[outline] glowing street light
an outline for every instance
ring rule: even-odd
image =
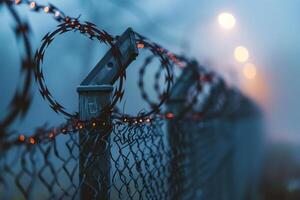
[[[243,69],[243,73],[246,78],[249,79],[253,79],[255,78],[257,73],[256,66],[254,64],[250,63],[246,63]]]
[[[236,47],[234,51],[234,55],[235,59],[239,62],[246,62],[249,58],[249,53],[247,49],[248,48],[246,48],[242,46],[237,46],[239,47]]]
[[[221,27],[225,29],[232,29],[235,25],[236,21],[234,16],[230,13],[221,13],[220,15],[219,13],[218,20],[218,21]]]

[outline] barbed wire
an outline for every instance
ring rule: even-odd
[[[52,110],[67,117],[67,121],[49,129],[44,126],[37,128],[31,136],[26,136],[22,134],[13,134],[18,137],[11,140],[1,140],[1,150],[7,150],[13,146],[18,145],[24,145],[28,146],[50,142],[56,137],[61,134],[75,134],[81,131],[92,131],[107,130],[108,133],[117,125],[125,124],[130,127],[138,127],[147,124],[151,124],[158,119],[177,120],[183,118],[191,109],[195,110],[199,96],[202,91],[205,84],[209,85],[211,89],[206,101],[203,109],[188,115],[189,119],[197,120],[201,120],[219,116],[223,113],[229,100],[230,92],[222,79],[215,74],[207,71],[197,63],[183,56],[176,55],[142,35],[135,33],[137,48],[149,50],[153,55],[146,58],[139,72],[139,86],[143,100],[147,102],[150,106],[151,110],[146,113],[140,113],[136,116],[133,116],[119,112],[115,107],[116,103],[123,98],[124,90],[123,85],[126,75],[126,71],[122,69],[119,50],[115,45],[116,38],[90,22],[81,23],[78,18],[72,18],[67,16],[59,9],[51,4],[47,6],[39,4],[34,1],[20,0],[11,1],[5,0],[1,2],[6,4],[18,24],[16,31],[17,37],[23,36],[27,59],[24,59],[22,69],[26,75],[25,83],[22,90],[13,98],[12,103],[13,107],[11,112],[5,119],[0,127],[1,133],[12,123],[19,112],[25,114],[28,108],[30,100],[29,90],[33,72],[36,63],[35,74],[36,79],[39,86],[41,96],[49,103]],[[114,98],[111,104],[104,108],[100,116],[87,121],[83,121],[79,120],[78,113],[72,114],[66,110],[61,104],[57,102],[50,92],[45,82],[45,77],[42,68],[43,59],[47,49],[56,37],[70,31],[78,32],[92,40],[96,40],[106,44],[113,50],[113,55],[121,69],[118,73],[119,83],[113,95]],[[32,59],[31,48],[28,37],[29,29],[27,23],[22,23],[12,5],[26,4],[33,12],[43,12],[53,16],[56,21],[60,23],[55,31],[49,33],[44,36],[40,48],[36,51],[35,58],[35,63]],[[175,66],[182,70],[182,73],[192,65],[196,66],[191,77],[194,87],[189,88],[191,94],[181,100],[186,103],[178,114],[171,111],[162,111],[161,108],[165,102],[170,100],[172,86],[174,79],[173,71]],[[155,74],[154,88],[159,99],[158,103],[152,102],[144,87],[144,78],[146,68],[154,57],[158,57],[160,61],[159,69]],[[159,88],[159,80],[164,70],[165,72],[165,89]],[[113,123],[108,123],[103,118],[104,115],[111,115]]]
[[[21,77],[24,76],[23,80],[22,85],[18,87],[9,105],[9,110],[4,118],[0,122],[0,139],[3,140],[3,137],[8,137],[8,128],[17,118],[20,114],[23,118],[28,111],[30,104],[31,100],[30,91],[32,80],[35,65],[32,54],[31,44],[29,38],[30,28],[27,22],[22,20],[19,16],[15,9],[11,6],[11,2],[7,0],[0,0],[0,6],[5,5],[16,23],[16,26],[14,32],[17,40],[22,40],[23,45],[25,54],[23,58],[21,56],[21,65],[20,69],[21,73]]]
[[[89,37],[90,40],[97,39],[100,43],[104,43],[110,46],[113,50],[116,59],[119,65],[121,65],[120,56],[117,55],[121,52],[114,46],[113,41],[114,39],[104,31],[99,29],[93,24],[88,22],[84,23],[80,23],[77,19],[71,19],[67,17],[64,23],[60,24],[54,32],[46,34],[43,38],[42,43],[40,47],[37,51],[35,57],[37,65],[36,76],[40,89],[40,93],[45,100],[49,103],[52,110],[63,115],[68,118],[78,119],[78,113],[72,114],[65,110],[63,106],[55,100],[53,96],[50,92],[45,82],[44,76],[42,68],[42,64],[45,52],[55,38],[57,36],[61,35],[70,31],[79,32],[84,35]],[[118,100],[122,99],[123,82],[125,75],[125,71],[120,71],[119,74],[120,79],[119,83],[119,87],[116,91],[114,95],[114,99],[108,107],[103,109],[103,112],[106,112],[112,109]]]
[[[48,6],[40,4],[39,5],[36,1],[24,0],[4,0],[6,1],[12,3],[10,4],[20,5],[24,5],[28,6],[31,10],[31,11],[38,12],[43,12],[53,16],[55,20],[61,23],[64,21],[66,21],[66,18],[69,18],[59,9],[55,6],[51,4],[47,5]]]
[[[103,114],[112,114],[113,117],[117,118],[125,123],[133,123],[133,124],[149,122],[155,117],[167,119],[171,119],[175,117],[182,117],[184,113],[181,113],[176,116],[172,113],[168,112],[162,113],[161,110],[162,105],[166,102],[170,95],[171,86],[173,81],[173,67],[178,66],[180,70],[186,68],[192,62],[184,56],[178,56],[138,33],[135,32],[137,48],[150,50],[154,56],[159,57],[161,64],[160,69],[155,76],[155,82],[154,84],[160,100],[157,104],[152,102],[149,98],[144,88],[143,78],[145,74],[145,68],[150,62],[149,58],[146,59],[140,70],[139,87],[143,98],[150,106],[151,110],[146,113],[143,112],[138,114],[138,116],[130,116],[130,115],[118,112],[112,113],[114,111],[118,111],[114,108],[116,103],[122,99],[124,93],[123,84],[126,74],[126,70],[120,70],[119,75],[119,85],[115,91],[112,103],[103,110]],[[78,113],[72,114],[66,110],[60,103],[55,100],[45,82],[42,66],[42,62],[47,48],[55,38],[57,36],[70,31],[80,32],[82,34],[89,37],[91,40],[95,39],[110,46],[114,51],[114,57],[121,66],[119,55],[120,54],[114,44],[116,37],[110,36],[107,32],[96,27],[96,25],[90,22],[80,23],[78,18],[72,18],[67,16],[58,8],[51,4],[47,6],[39,4],[35,1],[19,0],[9,1],[17,5],[24,4],[28,6],[33,12],[43,12],[54,16],[55,20],[61,23],[55,31],[44,36],[41,46],[37,51],[35,55],[37,66],[35,71],[35,75],[40,89],[41,96],[48,102],[50,106],[56,113],[60,113],[69,118],[68,123],[73,122],[67,126],[74,127],[82,127],[87,128],[96,121],[101,121],[101,114],[98,119],[93,119],[92,121],[82,122],[78,119]],[[211,84],[212,75],[199,68],[197,69],[195,79],[200,79],[195,81],[196,85],[194,94],[190,101],[183,112],[188,112],[189,108],[192,107],[192,104],[196,104],[197,96],[202,92],[202,83]],[[158,92],[158,78],[164,69],[166,73],[165,79],[166,89],[161,93]]]

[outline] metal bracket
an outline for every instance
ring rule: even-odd
[[[133,30],[129,27],[118,39],[115,45],[120,51],[120,59],[122,66],[119,66],[116,59],[112,47],[105,55],[82,82],[81,85],[93,85],[112,84],[118,79],[118,75],[120,70],[125,70],[129,65],[138,55],[138,50],[136,46],[135,37]]]

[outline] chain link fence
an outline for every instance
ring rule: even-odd
[[[249,195],[250,185],[255,183],[247,177],[238,177],[244,173],[236,171],[236,159],[244,159],[244,172],[252,171],[251,165],[259,160],[252,160],[254,152],[242,152],[250,141],[259,141],[259,121],[254,114],[241,117],[226,117],[214,118],[200,121],[186,120],[154,121],[145,125],[129,125],[119,121],[113,121],[113,128],[110,134],[103,132],[85,132],[61,135],[50,141],[27,146],[17,146],[1,155],[1,199],[149,199],[245,199],[245,195]],[[246,185],[237,190],[240,182]],[[88,154],[83,153],[85,148],[90,149]]]

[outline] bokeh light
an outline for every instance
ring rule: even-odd
[[[232,14],[228,13],[221,13],[220,15],[219,13],[218,20],[218,21],[221,27],[225,29],[232,29],[235,25],[236,21],[234,16]]]
[[[257,71],[256,66],[254,64],[250,63],[246,63],[243,69],[243,73],[246,78],[249,79],[254,79],[256,77]]]
[[[242,46],[237,46],[239,47],[236,47],[234,51],[234,55],[235,59],[239,62],[244,62],[248,61],[249,57],[249,53],[248,49]]]

